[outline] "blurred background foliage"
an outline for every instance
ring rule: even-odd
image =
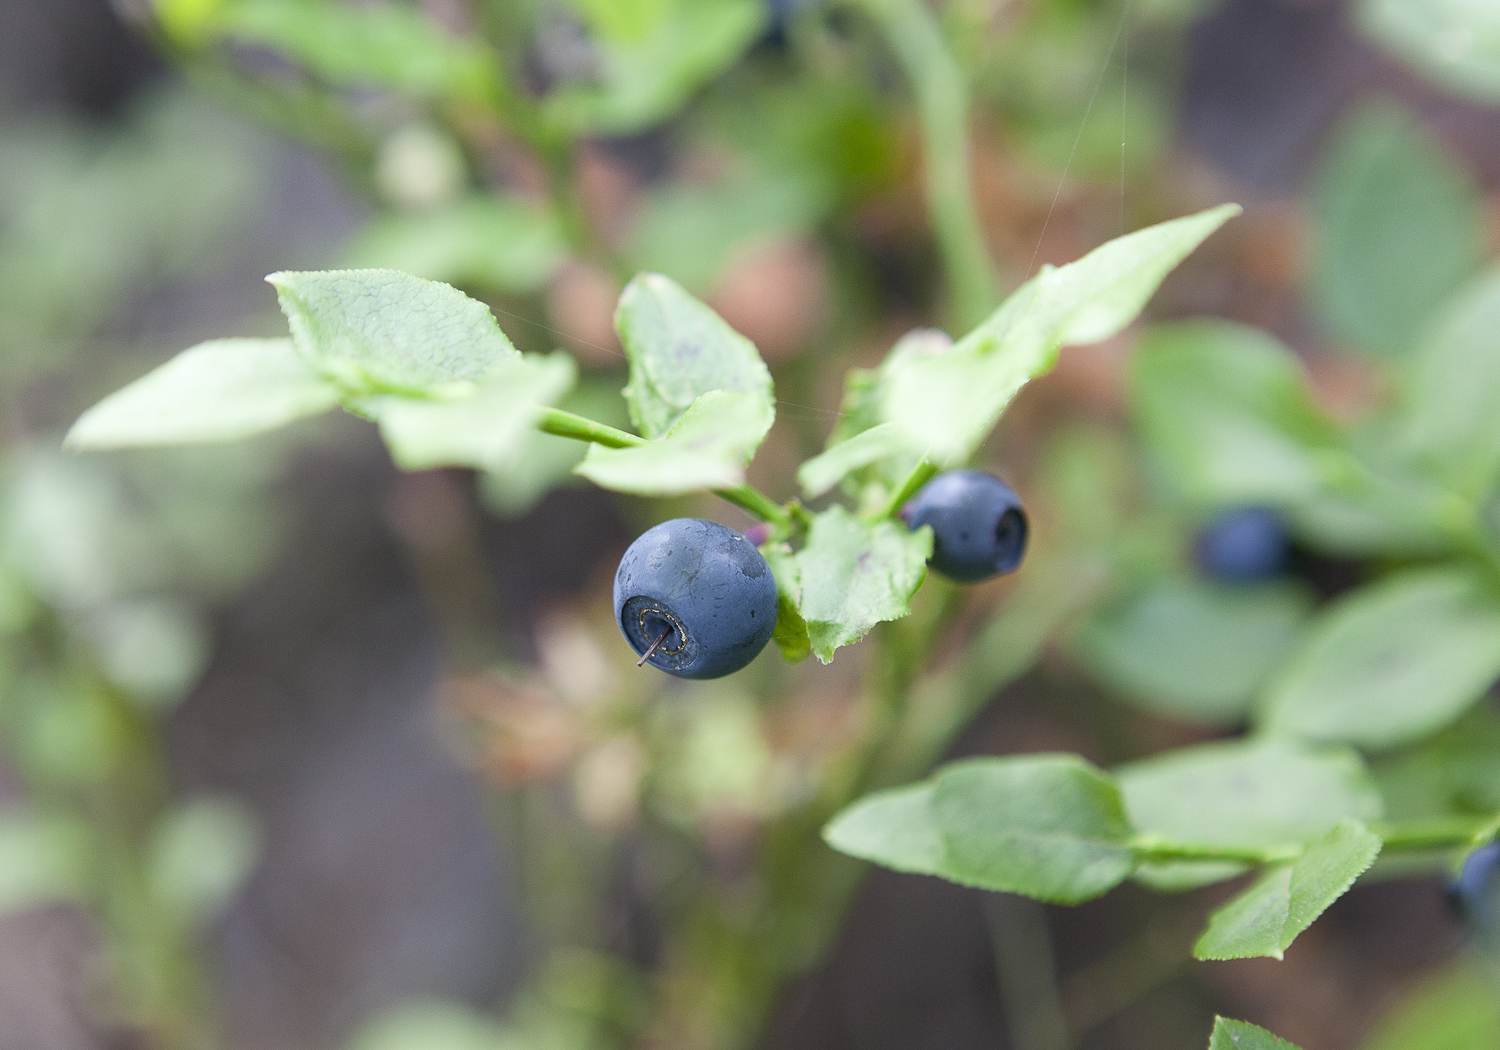
[[[1482,658],[1496,627],[1462,598],[1471,564],[1494,556],[1499,304],[1500,6],[1480,0],[422,0],[6,0],[0,7],[0,703],[5,807],[0,817],[0,1027],[15,1047],[474,1050],[618,1047],[1198,1047],[1216,1010],[1257,1021],[1311,1050],[1500,1046],[1493,982],[1441,901],[1443,858],[1354,892],[1281,963],[1188,964],[1185,948],[1216,890],[1173,899],[1134,889],[1069,913],[860,868],[821,847],[816,827],[857,788],[922,776],[943,755],[1073,749],[1110,766],[1289,718],[1308,735],[1362,746],[1386,816],[1493,813],[1500,804],[1500,734]],[[98,397],[201,337],[279,331],[265,272],[309,266],[390,266],[452,283],[487,301],[523,350],[570,349],[585,367],[576,410],[623,423],[623,362],[609,318],[621,283],[639,268],[670,273],[758,343],[784,400],[750,478],[778,499],[835,423],[842,375],[921,323],[962,331],[1041,263],[1067,261],[1120,232],[1232,197],[1248,210],[1163,288],[1153,325],[1065,357],[1020,399],[982,458],[1026,493],[1035,545],[1020,575],[964,593],[930,583],[912,620],[824,668],[764,660],[726,681],[687,688],[633,668],[602,599],[619,552],[642,525],[682,512],[747,522],[707,501],[642,502],[573,488],[579,446],[540,433],[515,473],[396,475],[365,425],[336,418],[224,449],[69,457],[56,450],[65,426]],[[1358,598],[1367,618],[1330,686],[1299,682],[1296,662],[1329,602]],[[892,689],[914,698],[898,724],[881,704]],[[1381,679],[1391,652],[1421,676]],[[922,637],[956,607],[953,637]],[[1276,701],[1302,687],[1326,703]]]

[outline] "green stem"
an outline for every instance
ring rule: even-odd
[[[612,448],[625,448],[646,444],[646,439],[559,409],[545,407],[538,418],[537,429],[548,434],[597,444]]]
[[[646,444],[646,439],[559,409],[546,408],[541,411],[536,426],[540,431],[557,436],[593,443],[612,448],[626,448]],[[793,513],[749,485],[740,485],[729,488],[713,490],[714,494],[743,509],[750,514],[784,529],[790,527]]]
[[[1384,852],[1417,852],[1479,846],[1493,839],[1500,824],[1500,815],[1480,821],[1469,818],[1446,818],[1398,825],[1376,824],[1370,828],[1382,838]]]
[[[713,490],[714,494],[753,515],[784,529],[791,525],[791,515],[785,507],[775,502],[749,485],[740,485],[732,488]]]
[[[1153,834],[1138,834],[1129,841],[1129,846],[1143,861],[1154,862],[1183,861],[1232,861],[1253,864],[1270,864],[1296,859],[1303,851],[1302,844],[1286,844],[1267,847],[1255,847],[1175,842]]]
[[[1454,817],[1402,824],[1375,824],[1370,827],[1383,841],[1383,853],[1422,852],[1480,846],[1495,838],[1500,831],[1500,814],[1482,820]],[[1304,850],[1304,844],[1290,843],[1261,847],[1249,847],[1177,842],[1156,835],[1143,833],[1132,838],[1127,845],[1144,861],[1234,861],[1252,864],[1272,864],[1295,860]]]
[[[958,329],[965,332],[986,317],[996,302],[1000,282],[985,244],[971,183],[968,105],[963,73],[948,48],[936,16],[922,0],[854,0],[876,21],[911,87],[920,112],[927,204],[946,270]]]
[[[938,468],[928,459],[924,457],[905,479],[902,484],[892,495],[879,515],[883,518],[894,518],[911,498],[929,481],[938,473]]]

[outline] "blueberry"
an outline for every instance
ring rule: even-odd
[[[1019,497],[1007,484],[990,474],[973,470],[953,470],[938,475],[917,493],[900,514],[911,530],[927,524],[933,528],[934,550],[929,563],[933,569],[959,582],[975,582],[1016,570],[1024,554],[1028,530],[1027,518]]]
[[[1500,842],[1491,842],[1472,851],[1468,856],[1458,877],[1449,887],[1450,899],[1458,912],[1478,934],[1493,935],[1497,932],[1497,922],[1500,918]]]
[[[1288,542],[1280,517],[1275,511],[1259,507],[1246,507],[1223,512],[1202,529],[1196,541],[1196,555],[1199,566],[1210,577],[1227,582],[1257,582],[1277,576],[1285,570],[1288,554]]]
[[[674,676],[696,679],[718,678],[743,668],[760,653],[772,635],[777,615],[777,585],[769,566],[754,545],[734,530],[713,522],[679,517],[654,526],[634,541],[623,556],[614,581],[613,597],[616,619],[635,653],[644,655],[657,643],[646,662]]]

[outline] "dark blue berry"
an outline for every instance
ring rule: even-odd
[[[1203,571],[1212,578],[1227,582],[1258,582],[1280,575],[1287,568],[1288,542],[1279,514],[1266,508],[1248,507],[1223,512],[1202,529],[1196,543],[1197,561]]]
[[[933,529],[934,547],[929,563],[933,569],[959,582],[975,582],[1016,570],[1024,554],[1028,531],[1027,517],[1019,497],[1007,484],[990,474],[973,470],[954,470],[938,475],[916,494],[900,514],[911,530],[927,524]]]
[[[772,635],[777,616],[777,586],[768,564],[754,545],[732,529],[704,519],[678,518],[656,525],[634,541],[623,556],[615,577],[613,595],[616,619],[633,649],[655,667],[675,676],[697,679],[718,678],[743,668],[760,653]]]
[[[1491,842],[1472,851],[1466,859],[1460,874],[1449,887],[1450,899],[1461,916],[1478,933],[1492,936],[1497,933],[1497,922],[1500,918],[1500,842]]]

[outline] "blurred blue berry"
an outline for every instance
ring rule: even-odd
[[[1500,931],[1497,927],[1497,921],[1500,917],[1500,842],[1491,842],[1472,851],[1468,856],[1459,875],[1449,887],[1450,899],[1458,912],[1476,933],[1493,935]]]
[[[929,564],[936,571],[959,582],[976,582],[1017,569],[1024,555],[1028,531],[1027,518],[1019,496],[1006,484],[992,475],[974,469],[943,472],[923,487],[901,512],[901,516],[911,530],[927,525],[933,529],[934,547]]]
[[[1224,512],[1215,518],[1199,532],[1196,544],[1197,562],[1205,574],[1220,581],[1242,583],[1266,580],[1284,572],[1288,558],[1288,541],[1279,514],[1266,508],[1248,507]]]
[[[617,622],[632,648],[653,666],[675,676],[696,679],[718,678],[743,668],[760,653],[770,638],[777,618],[777,586],[768,564],[754,545],[733,529],[702,519],[680,518],[666,521],[646,531],[629,546],[619,565],[612,590]]]

